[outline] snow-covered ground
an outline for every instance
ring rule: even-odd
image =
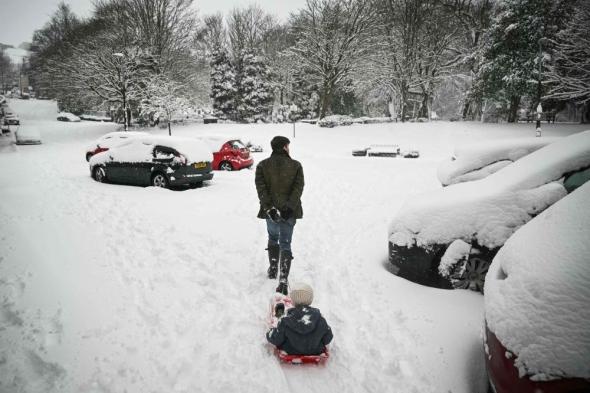
[[[303,197],[304,218],[297,223],[293,241],[294,257],[291,279],[310,283],[314,289],[315,301],[334,331],[331,358],[325,366],[281,366],[265,340],[268,301],[277,283],[266,278],[265,224],[256,218],[258,208],[253,171],[220,172],[203,188],[180,191],[102,184],[92,181],[84,155],[86,146],[101,135],[115,129],[114,123],[58,123],[48,101],[13,101],[9,104],[21,117],[22,127],[40,128],[44,144],[36,146],[14,146],[6,136],[0,139],[0,392],[306,392],[485,392],[486,381],[481,340],[483,301],[481,294],[465,291],[448,291],[419,286],[387,272],[387,226],[405,199],[413,194],[441,188],[436,176],[437,163],[450,156],[456,143],[534,135],[531,125],[484,125],[477,123],[434,123],[356,125],[329,129],[303,124],[296,125],[296,139],[291,125],[235,125],[215,124],[172,127],[173,135],[190,137],[200,135],[237,135],[265,147],[267,152],[254,154],[257,161],[267,157],[270,138],[280,133],[291,138],[291,155],[303,164],[306,182]],[[420,149],[420,159],[352,157],[351,150],[375,144],[394,144]],[[584,129],[579,125],[543,125],[544,136],[564,136]],[[156,129],[149,131],[162,136],[168,131]]]

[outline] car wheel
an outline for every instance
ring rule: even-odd
[[[168,181],[165,175],[161,173],[156,173],[152,178],[152,184],[154,187],[167,188],[168,186]]]
[[[232,171],[233,169],[233,168],[230,162],[226,161],[222,162],[219,167],[220,169],[221,170],[228,171]]]
[[[93,177],[97,182],[104,183],[106,180],[106,175],[105,171],[103,167],[97,166],[93,171]]]
[[[485,277],[492,262],[477,255],[470,255],[466,260],[464,259],[459,262],[454,266],[450,276],[450,280],[454,289],[470,289],[476,291],[483,292],[485,281]]]

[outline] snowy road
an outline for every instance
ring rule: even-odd
[[[310,282],[316,293],[314,304],[320,308],[335,332],[329,364],[322,367],[298,367],[279,365],[264,337],[268,300],[277,284],[266,279],[265,227],[255,216],[258,208],[252,170],[219,174],[206,187],[182,192],[96,183],[90,178],[83,150],[92,140],[114,128],[109,124],[66,124],[36,119],[27,124],[41,126],[44,145],[17,147],[3,140],[0,149],[0,229],[0,392],[383,392],[485,392],[481,343],[482,297],[477,293],[424,288],[387,273],[387,224],[405,198],[414,193],[440,188],[435,175],[437,162],[449,155],[455,141],[481,138],[487,128],[455,123],[357,126],[327,130],[300,124],[291,146],[292,156],[303,163],[306,181],[303,199],[304,219],[297,223],[293,243],[294,256],[291,279]],[[291,125],[194,125],[172,130],[178,135],[212,134],[239,135],[265,146],[274,134],[292,135]],[[374,143],[396,143],[421,149],[421,159],[352,158],[350,150]],[[497,127],[491,137],[519,136],[530,131],[521,126],[510,129]],[[555,126],[555,134],[568,134],[578,129]],[[27,127],[25,109],[18,110]],[[256,161],[269,153],[257,153]]]

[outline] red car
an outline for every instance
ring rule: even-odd
[[[225,139],[217,137],[202,137],[202,139],[209,144],[213,152],[213,159],[212,168],[215,170],[224,170],[229,171],[238,170],[251,167],[254,162],[249,149],[238,139]]]
[[[485,282],[485,335],[484,342],[486,367],[493,392],[500,393],[590,393],[590,332],[588,324],[590,320],[590,266],[588,257],[590,253],[590,182],[587,182],[540,214],[513,234],[494,258]]]

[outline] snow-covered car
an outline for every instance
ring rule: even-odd
[[[199,136],[198,138],[208,145],[213,155],[213,159],[212,166],[214,170],[223,170],[227,171],[240,170],[245,168],[249,168],[253,166],[254,160],[245,144],[238,138],[229,138],[217,136]]]
[[[112,119],[110,115],[105,111],[87,111],[85,112],[79,116],[81,120],[93,121],[97,121],[108,122],[112,121]]]
[[[485,326],[484,344],[487,373],[494,392],[499,393],[561,393],[590,392],[590,241],[590,183],[587,183],[552,206],[518,230],[499,251],[490,267],[485,287]]]
[[[41,135],[38,129],[34,127],[22,127],[15,132],[15,139],[17,145],[37,145],[42,143]]]
[[[101,152],[109,150],[111,148],[116,147],[127,142],[129,139],[134,138],[139,136],[144,137],[149,135],[148,133],[139,131],[116,131],[105,134],[101,137],[86,149],[85,157],[88,162],[92,156]]]
[[[59,114],[58,112],[57,119],[58,121],[73,122],[79,122],[81,121],[80,117],[68,112],[60,112]]]
[[[121,184],[162,187],[167,188],[171,186],[198,186],[204,181],[211,180],[213,176],[211,163],[212,155],[208,147],[202,142],[193,138],[144,136],[133,138],[118,146],[92,156],[89,163],[91,177],[99,182],[109,182]]]
[[[533,152],[557,140],[558,138],[542,137],[544,138],[533,137],[527,138],[504,139],[495,141],[486,141],[485,143],[467,144],[456,148],[452,157],[440,164],[437,172],[438,178],[442,185],[445,186],[462,182],[477,180],[485,177],[499,170],[524,156]]]
[[[4,123],[8,125],[20,125],[20,121],[19,117],[15,113],[10,111],[6,111],[4,115]]]
[[[551,205],[588,180],[590,176],[590,131],[585,131],[556,141],[528,155],[483,179],[452,185],[438,190],[415,196],[405,202],[389,227],[389,257],[393,273],[418,283],[445,288],[467,288],[482,291],[485,280],[485,275],[494,256],[507,239],[520,227]]]

